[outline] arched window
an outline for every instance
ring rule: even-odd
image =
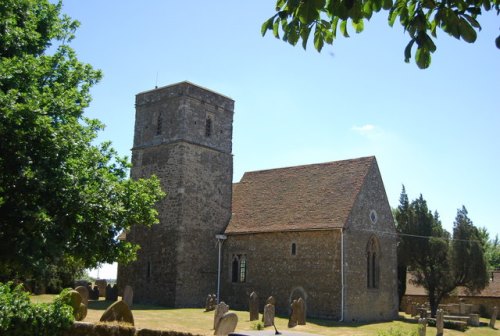
[[[246,282],[247,264],[246,255],[233,255],[233,259],[231,267],[231,280],[233,283],[240,282]]]
[[[379,248],[378,239],[373,235],[369,240],[367,246],[366,254],[367,268],[367,288],[378,288],[379,282]]]

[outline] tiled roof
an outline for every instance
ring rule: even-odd
[[[486,288],[479,293],[475,293],[473,294],[469,293],[465,287],[458,287],[455,295],[462,296],[493,297],[500,297],[500,271],[492,271],[491,274],[491,278],[489,283]],[[415,296],[419,296],[421,295],[425,296],[427,295],[426,291],[423,287],[414,285],[409,281],[412,277],[411,273],[407,273],[407,285],[405,295]]]
[[[238,234],[262,232],[321,230],[344,227],[354,203],[372,164],[376,161],[374,156],[348,160],[317,164],[251,172],[245,173],[240,182],[233,186],[232,218],[226,230],[226,234]]]

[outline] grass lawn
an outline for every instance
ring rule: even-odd
[[[137,328],[145,328],[180,331],[203,335],[213,335],[213,320],[214,312],[204,312],[202,308],[188,309],[170,309],[162,307],[143,305],[134,305],[132,311]],[[326,320],[308,319],[306,325],[288,329],[288,317],[276,317],[275,321],[276,327],[280,330],[309,333],[328,336],[376,336],[379,331],[386,331],[392,328],[400,328],[404,330],[410,330],[416,328],[414,320],[400,314],[400,320],[389,322],[364,324],[358,323],[342,323]],[[484,327],[475,328],[471,327],[466,332],[462,332],[445,329],[445,336],[500,336],[500,331]],[[98,301],[89,301],[88,314],[85,321],[90,322],[98,322],[103,312],[112,303],[102,300]],[[254,330],[255,321],[249,322],[249,313],[244,311],[234,311],[238,316],[239,320],[236,331]],[[51,295],[32,296],[32,302],[51,302],[55,296]],[[436,329],[428,326],[427,335],[436,335]],[[481,318],[481,323],[490,321]],[[500,327],[498,320],[496,326]]]

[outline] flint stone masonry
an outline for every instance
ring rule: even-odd
[[[209,292],[213,292],[217,276],[217,254],[213,248],[215,235],[223,232],[231,215],[232,175],[233,168],[232,153],[232,128],[234,100],[187,82],[172,85],[141,93],[136,96],[136,116],[131,176],[135,179],[156,174],[159,178],[163,189],[169,195],[158,204],[160,224],[148,228],[134,227],[127,234],[126,240],[141,244],[137,261],[127,266],[119,265],[118,283],[121,290],[128,284],[134,288],[134,301],[141,303],[151,303],[174,307],[199,307]]]

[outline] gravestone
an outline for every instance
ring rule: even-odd
[[[111,301],[117,301],[118,299],[118,288],[117,284],[114,284],[112,288],[111,287],[111,292],[110,297],[109,295]]]
[[[205,305],[205,310],[206,312],[214,310],[216,306],[216,295],[214,294],[208,294]]]
[[[437,328],[436,336],[443,336],[444,330],[443,332],[444,326],[444,311],[440,309],[438,309],[436,315],[436,330]]]
[[[297,301],[297,324],[300,325],[306,325],[306,309],[304,300],[303,300],[301,296]]]
[[[134,325],[134,321],[133,316],[131,311],[127,305],[124,301],[116,301],[107,308],[100,319],[100,322],[123,322],[128,323]]]
[[[497,319],[498,310],[497,306],[495,306],[492,313],[489,325],[490,328],[495,328],[496,319]]]
[[[95,280],[95,285],[98,286],[99,292],[99,296],[101,297],[105,297],[106,288],[107,284],[107,281],[104,279],[97,279],[99,280]]]
[[[263,319],[264,327],[272,326],[274,323],[275,311],[275,307],[273,304],[269,303],[267,304],[266,304],[264,308]]]
[[[125,287],[122,299],[131,309],[133,302],[133,290],[131,286],[127,285]]]
[[[81,286],[79,286],[75,288],[75,292],[76,291],[81,295],[82,299],[82,303],[86,306],[88,306],[89,295],[89,291],[88,291],[87,287]]]
[[[108,301],[113,301],[112,298],[113,294],[112,292],[112,288],[110,284],[107,284],[105,291],[105,300]]]
[[[258,297],[255,291],[254,291],[250,294],[249,299],[249,305],[250,321],[254,321],[259,319],[259,306]]]
[[[427,320],[426,318],[419,318],[418,323],[418,332],[419,336],[426,336],[426,332]]]
[[[290,328],[295,327],[298,323],[298,304],[297,300],[293,300],[292,304],[291,305],[291,311],[289,319],[288,326]]]
[[[274,307],[276,304],[276,299],[272,296],[271,296],[266,300],[266,304],[272,304]]]
[[[229,306],[227,305],[222,301],[217,305],[216,306],[214,313],[214,330],[217,330],[217,327],[219,322],[223,315],[229,311]]]
[[[223,315],[220,320],[217,327],[214,332],[214,335],[217,335],[224,336],[235,331],[238,320],[238,316],[234,313],[230,313],[228,312]]]
[[[97,286],[96,287],[95,285],[93,289],[89,291],[89,299],[92,300],[99,300],[99,290]]]

